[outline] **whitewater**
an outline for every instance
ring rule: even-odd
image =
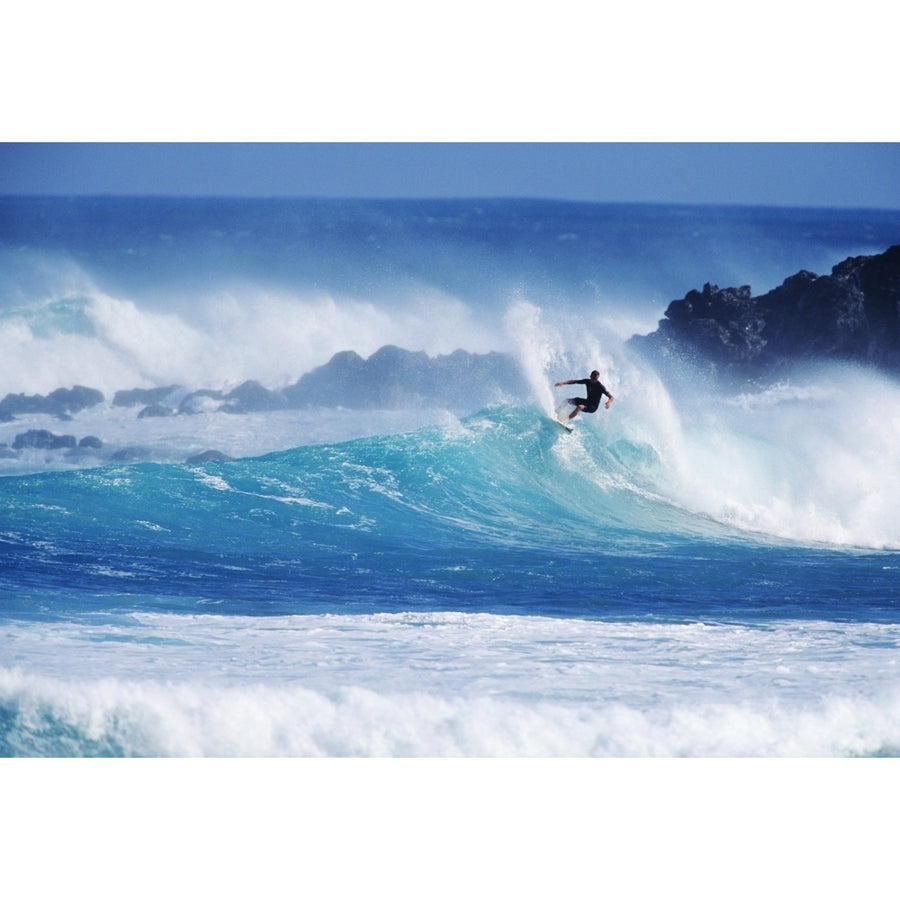
[[[900,213],[875,211],[608,205],[528,201],[354,201],[0,197],[0,395],[43,395],[79,384],[102,392],[103,401],[63,417],[27,411],[0,422],[0,754],[5,756],[288,757],[777,757],[894,756],[900,753],[900,385],[891,376],[862,366],[814,362],[760,388],[727,389],[704,379],[660,373],[627,340],[654,330],[668,303],[707,281],[767,291],[802,268],[824,275],[848,256],[879,253],[900,241]],[[250,379],[278,391],[347,350],[367,358],[386,345],[438,355],[500,352],[514,358],[522,378],[473,408],[416,405],[353,409],[339,393],[317,406],[229,413],[209,404],[194,413],[147,417],[114,402],[115,392],[166,387],[173,406],[191,391],[228,391]],[[571,435],[551,420],[554,407],[574,390],[552,386],[595,369],[617,399],[610,409],[578,417]],[[41,430],[97,440],[65,449],[17,445],[18,436]]]

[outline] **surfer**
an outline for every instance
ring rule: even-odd
[[[613,396],[599,380],[599,371],[593,370],[588,379],[573,379],[556,382],[556,387],[577,384],[586,385],[587,398],[569,398],[567,402],[576,407],[567,418],[571,420],[580,412],[593,413],[597,410],[604,395],[609,398],[604,405],[606,409],[609,409],[614,400]]]

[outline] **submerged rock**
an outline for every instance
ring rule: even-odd
[[[121,448],[112,454],[110,458],[112,461],[129,463],[143,461],[151,459],[153,455],[153,451],[149,448],[131,445]]]
[[[233,461],[233,457],[231,457],[226,454],[216,450],[207,450],[203,452],[186,458],[186,464],[195,464],[216,461]]]

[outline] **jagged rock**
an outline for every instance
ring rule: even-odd
[[[171,408],[160,403],[155,403],[141,410],[138,415],[138,419],[161,417],[167,417],[175,415],[175,411]]]
[[[243,413],[261,411],[268,411],[285,408],[286,404],[285,398],[281,393],[268,390],[257,381],[246,381],[225,396],[221,411],[235,413]]]
[[[104,396],[101,391],[76,384],[72,389],[60,388],[50,393],[46,399],[55,407],[59,407],[65,413],[74,414],[92,406],[104,402]]]
[[[833,267],[831,276],[819,276],[804,270],[786,279],[780,286],[759,297],[753,297],[749,287],[720,289],[711,283],[670,304],[655,333],[631,338],[632,345],[660,359],[690,362],[701,369],[743,378],[772,376],[796,362],[825,359],[854,361],[874,365],[893,372],[900,372],[900,244],[879,255],[850,258]]]
[[[140,405],[149,406],[160,403],[175,392],[179,390],[178,386],[174,386],[146,389],[121,390],[116,392],[113,399],[113,406],[130,407]]]
[[[339,352],[325,365],[305,374],[293,385],[283,390],[269,390],[256,381],[247,381],[228,393],[203,389],[184,394],[184,389],[175,386],[116,391],[113,406],[126,407],[147,403],[138,414],[138,419],[216,411],[244,413],[326,406],[354,409],[395,409],[419,406],[434,406],[467,412],[492,403],[521,400],[527,396],[522,372],[512,355],[496,352],[475,354],[462,350],[432,358],[422,351],[411,351],[387,344],[365,360],[354,351]],[[80,403],[102,400],[102,394],[82,387],[69,391],[56,391],[48,398],[9,395],[0,407],[0,421],[17,413],[55,411],[60,414],[64,405],[77,412]]]
[[[47,430],[41,429],[33,429],[15,436],[13,450],[30,449],[47,449],[51,450],[62,449],[71,449],[76,447],[76,438],[72,435],[57,435]]]
[[[99,390],[77,385],[70,389],[58,388],[46,396],[39,395],[9,394],[0,402],[0,420],[9,421],[16,415],[45,414],[65,418],[104,401],[104,396]]]
[[[290,407],[329,406],[355,409],[368,408],[407,408],[424,405],[444,407],[457,410],[471,410],[504,399],[516,399],[525,396],[522,373],[513,357],[500,353],[474,354],[458,350],[448,356],[429,357],[422,351],[415,352],[387,345],[365,360],[352,350],[336,353],[328,363],[306,374],[283,392]]]
[[[186,460],[186,464],[193,464],[204,463],[212,461],[232,461],[233,458],[217,450],[207,450],[199,454],[193,455]]]
[[[217,411],[220,407],[224,394],[220,391],[203,389],[190,393],[182,400],[178,410],[179,414],[196,414],[207,412]]]
[[[127,446],[113,453],[111,457],[111,461],[130,463],[150,459],[153,453],[150,449],[138,446]]]

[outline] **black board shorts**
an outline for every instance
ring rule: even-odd
[[[589,404],[585,398],[570,398],[568,402],[573,405],[578,406],[583,406],[583,412],[588,413],[594,413],[598,408],[599,404]]]

